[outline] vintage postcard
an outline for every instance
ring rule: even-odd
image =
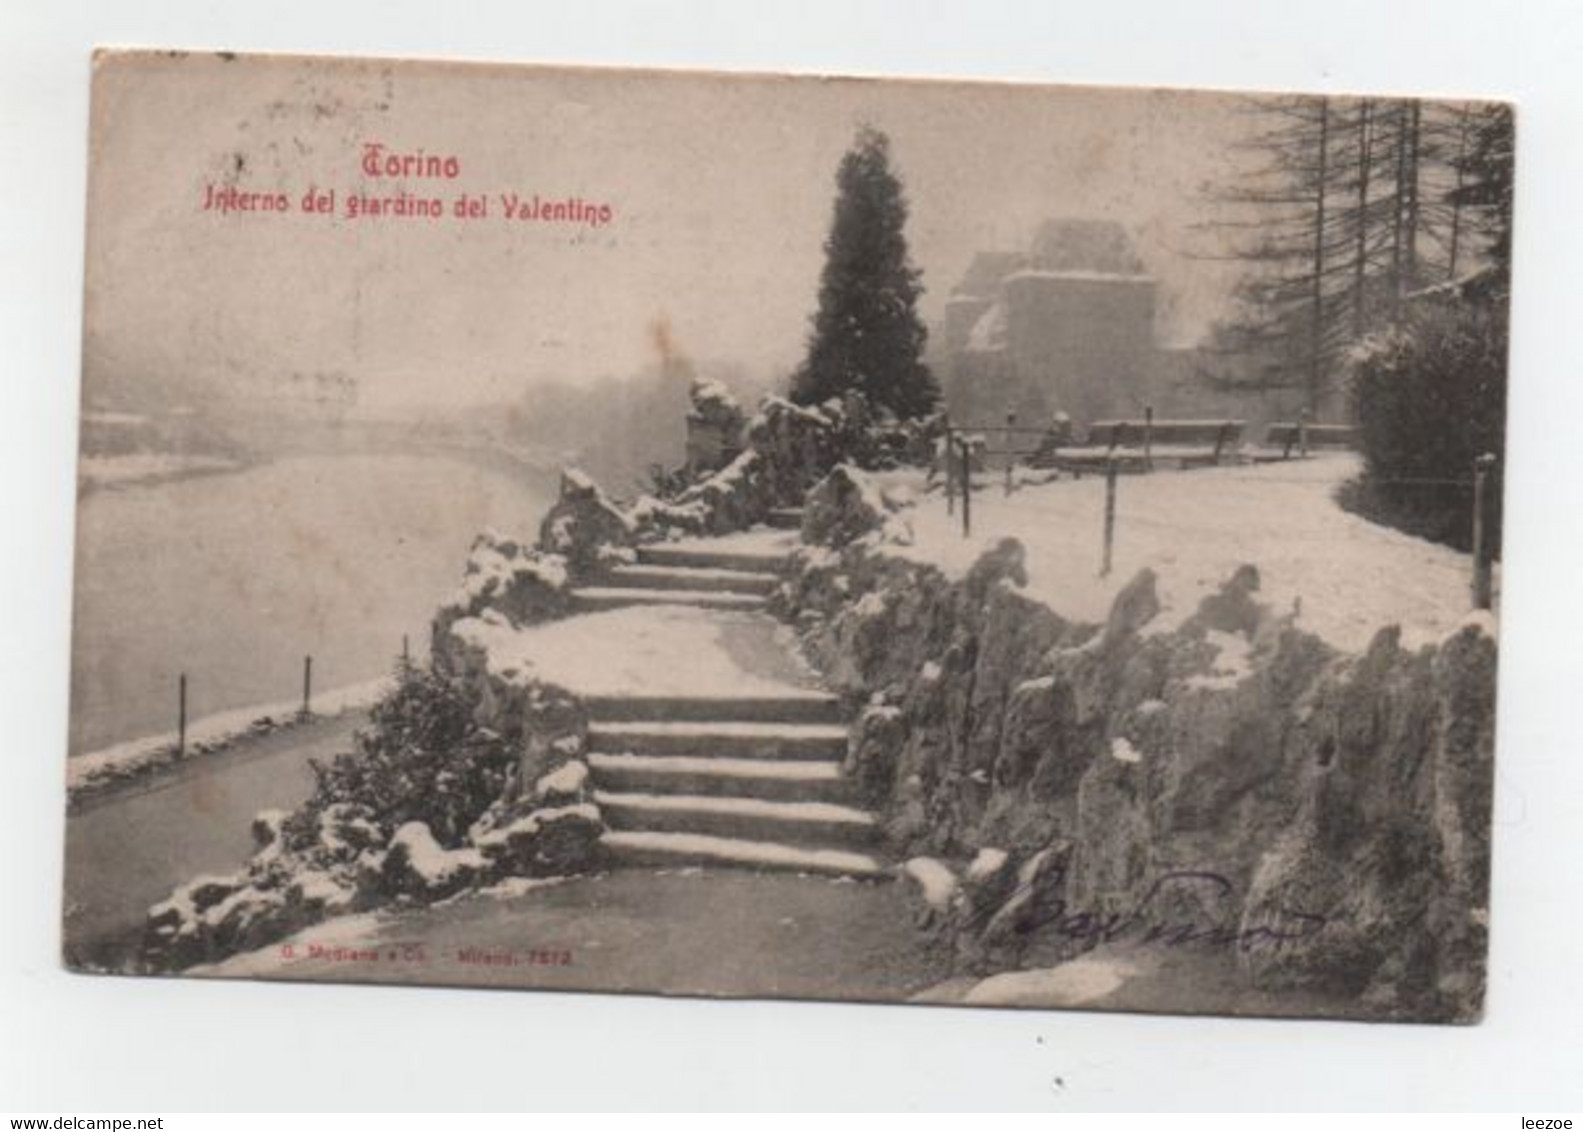
[[[687,73],[201,53],[105,51],[93,75],[64,923],[66,964],[90,972],[1446,1022],[1474,1022],[1484,1008],[1515,129],[1511,106],[1483,101]]]

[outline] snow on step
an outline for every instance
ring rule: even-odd
[[[588,758],[598,788],[616,792],[644,794],[719,795],[767,799],[841,801],[852,793],[851,782],[843,775],[840,762],[832,760],[777,760],[592,753]]]
[[[705,722],[714,721],[809,723],[838,723],[841,719],[841,706],[838,698],[825,692],[788,688],[783,692],[772,694],[701,696],[633,695],[599,695],[582,697],[590,719],[597,721]]]
[[[699,590],[667,590],[594,586],[577,588],[570,592],[575,604],[584,609],[608,609],[634,605],[683,605],[712,608],[759,609],[766,603],[763,595]]]
[[[613,722],[591,721],[587,732],[592,750],[610,752],[730,756],[769,758],[841,758],[846,754],[847,728],[837,724],[766,723],[734,721],[663,722],[659,721]]]
[[[783,823],[817,823],[869,831],[877,825],[873,815],[849,806],[817,801],[777,801],[739,797],[622,793],[595,791],[595,802],[602,807],[659,813],[704,813],[735,816],[760,821]]]
[[[871,814],[847,806],[821,801],[782,801],[734,796],[658,794],[637,794],[595,791],[595,799],[606,822],[617,829],[691,833],[815,844],[865,843],[876,839],[879,825]]]
[[[614,831],[605,833],[601,842],[618,857],[637,863],[655,865],[696,864],[729,865],[885,880],[890,874],[878,860],[866,854],[846,850],[802,847],[770,842],[694,834],[645,831]]]
[[[634,771],[655,775],[692,775],[759,780],[776,780],[808,785],[843,781],[841,764],[832,760],[769,760],[718,758],[691,756],[645,756],[630,754],[593,753],[589,757],[590,765],[598,772]]]
[[[609,580],[620,587],[671,590],[709,591],[761,594],[771,593],[780,582],[779,576],[773,572],[747,570],[639,564],[618,566],[609,572]]]
[[[785,568],[791,548],[771,544],[763,546],[747,543],[726,543],[729,549],[717,548],[716,544],[725,540],[687,540],[675,542],[643,545],[637,548],[638,564],[681,568],[730,570],[752,572],[779,572]]]

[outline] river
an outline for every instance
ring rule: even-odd
[[[312,655],[314,687],[328,689],[363,682],[390,670],[407,635],[416,658],[427,654],[429,620],[439,602],[460,584],[467,550],[476,534],[487,527],[531,540],[556,488],[554,473],[504,470],[440,456],[293,456],[232,473],[94,493],[80,501],[78,515],[70,751],[74,755],[175,728],[178,676],[187,673],[189,719],[301,695],[304,655]]]

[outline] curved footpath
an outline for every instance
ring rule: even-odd
[[[352,732],[367,719],[364,712],[351,711],[259,736],[242,737],[228,750],[193,760],[85,802],[67,821],[64,919],[74,965],[118,967],[136,952],[149,907],[167,898],[173,889],[205,873],[230,873],[243,866],[255,850],[250,822],[261,809],[296,807],[310,795],[314,782],[309,760],[326,761],[351,747]]]

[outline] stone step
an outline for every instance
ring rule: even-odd
[[[781,580],[777,574],[763,571],[654,565],[622,565],[610,570],[605,578],[612,587],[651,589],[669,591],[720,592],[764,595],[773,592]]]
[[[842,773],[841,763],[831,760],[778,760],[593,753],[587,756],[596,789],[617,793],[701,795],[750,798],[781,801],[847,802],[853,793],[851,782]]]
[[[696,569],[711,569],[753,572],[783,573],[790,561],[785,553],[739,550],[727,551],[712,549],[685,542],[648,544],[637,547],[638,564]]]
[[[879,860],[865,853],[839,849],[802,847],[762,841],[690,834],[646,831],[610,831],[602,836],[602,845],[620,863],[671,868],[680,865],[731,866],[762,870],[787,871],[875,880],[890,880],[891,874]]]
[[[695,697],[689,696],[585,696],[582,701],[590,720],[609,722],[676,722],[839,723],[843,720],[839,697],[824,692],[789,689],[783,695]]]
[[[589,749],[603,753],[619,753],[811,760],[844,758],[847,746],[847,729],[837,724],[694,721],[680,722],[651,721],[613,722],[590,721],[588,732]]]
[[[703,608],[757,610],[764,608],[765,599],[763,595],[693,590],[663,590],[640,588],[592,586],[575,588],[569,592],[574,607],[583,611],[607,610],[638,605],[680,605]]]
[[[799,508],[777,508],[769,511],[766,518],[766,525],[778,529],[792,530],[801,528],[803,517],[803,510]]]
[[[616,830],[697,834],[799,845],[844,846],[868,844],[878,839],[880,827],[872,814],[848,806],[822,801],[786,801],[730,796],[623,793],[596,791],[594,797],[605,823]]]

